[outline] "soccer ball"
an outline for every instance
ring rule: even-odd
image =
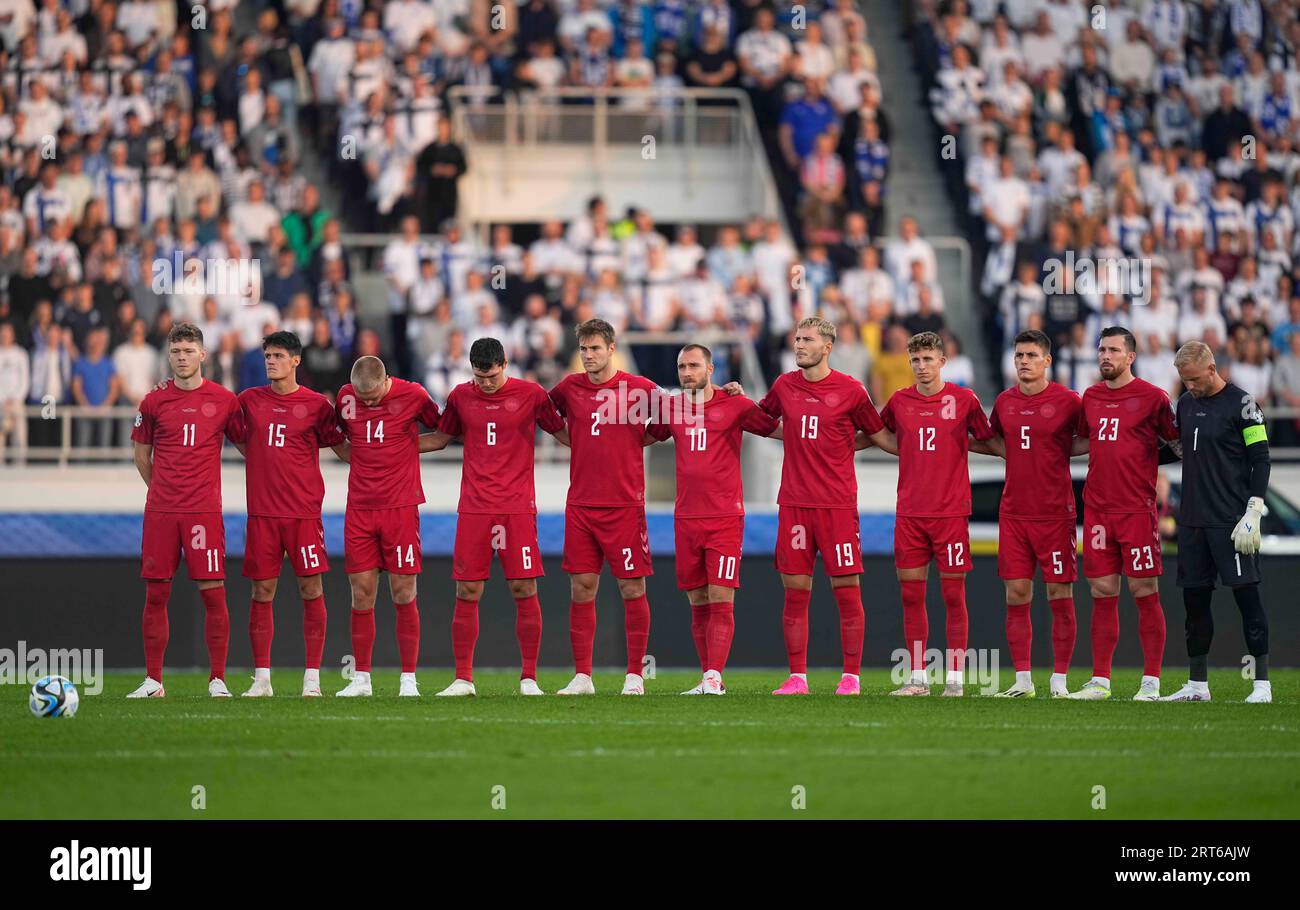
[[[79,705],[79,694],[74,684],[64,676],[44,676],[33,685],[29,700],[29,707],[35,717],[74,717]]]

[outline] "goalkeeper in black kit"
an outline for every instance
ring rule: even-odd
[[[1268,677],[1268,626],[1259,591],[1260,528],[1270,473],[1270,457],[1263,414],[1252,396],[1219,375],[1211,348],[1197,340],[1182,345],[1174,362],[1187,392],[1176,403],[1176,418],[1183,465],[1178,535],[1178,578],[1186,610],[1186,638],[1190,664],[1189,683],[1163,701],[1210,701],[1207,667],[1213,632],[1211,605],[1216,576],[1231,590],[1241,614],[1247,648],[1255,663],[1254,687],[1246,703],[1271,703],[1271,687]]]

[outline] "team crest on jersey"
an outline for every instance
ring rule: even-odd
[[[298,404],[293,407],[292,412],[295,418],[301,419],[307,416],[307,409],[305,405]]]
[[[1054,406],[1049,404],[1044,404],[1041,410],[1041,413],[1044,418],[1050,418],[1054,415],[1056,411]],[[1033,414],[1031,410],[1030,414]]]
[[[840,402],[840,396],[836,393],[830,393],[825,397],[825,402],[828,407],[836,407]]]
[[[505,400],[504,405],[505,410],[512,413],[518,410],[520,406],[520,401],[513,397]]]
[[[201,410],[204,417],[211,417],[215,415],[217,409],[215,404],[209,402],[203,404]]]

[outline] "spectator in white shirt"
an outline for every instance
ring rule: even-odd
[[[24,409],[30,387],[31,375],[30,357],[26,349],[15,344],[15,331],[11,322],[0,323],[0,466],[4,466],[6,445],[11,439],[15,449],[15,463],[20,465],[25,462],[27,442],[27,423]]]

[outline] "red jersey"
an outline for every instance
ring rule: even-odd
[[[1071,450],[1082,406],[1079,394],[1050,380],[1046,387],[1035,395],[1025,395],[1017,385],[1002,392],[996,399],[991,418],[992,429],[1004,438],[1005,450],[1005,480],[998,515],[1023,520],[1055,520],[1075,515],[1076,509],[1070,467]]]
[[[1089,438],[1089,465],[1084,490],[1084,501],[1087,508],[1116,513],[1147,512],[1156,508],[1156,483],[1158,467],[1158,440],[1171,440],[1179,438],[1169,397],[1165,391],[1139,378],[1135,378],[1121,388],[1112,390],[1104,381],[1089,387],[1083,395],[1078,435]]]
[[[351,442],[351,463],[348,482],[347,508],[366,510],[390,509],[425,502],[420,475],[418,441],[420,422],[431,429],[438,429],[440,410],[420,384],[392,377],[389,391],[375,406],[367,404],[357,396],[351,384],[344,385],[337,396],[340,427]]]
[[[552,434],[564,428],[564,423],[544,389],[534,382],[509,378],[495,393],[484,393],[471,381],[456,386],[450,393],[439,424],[439,431],[452,436],[463,436],[464,462],[458,511],[464,514],[536,514],[534,467],[536,426]]]
[[[666,421],[653,423],[647,430],[660,442],[671,436],[675,439],[676,487],[675,516],[699,518],[743,515],[743,487],[740,456],[743,431],[766,436],[775,431],[779,423],[746,396],[728,394],[715,386],[713,397],[702,404],[691,403],[684,395],[678,394],[668,399]]]
[[[221,385],[205,379],[198,388],[186,391],[170,381],[162,388],[149,392],[141,401],[132,432],[132,441],[153,446],[153,469],[145,506],[145,511],[193,513],[191,512],[221,512],[221,452],[224,436],[237,428],[239,407],[235,395]]]
[[[661,392],[651,380],[619,371],[607,382],[597,385],[592,383],[585,372],[568,375],[551,390],[550,397],[560,415],[567,421],[571,450],[568,504],[589,507],[620,507],[645,504],[643,439],[647,423],[656,409]]]
[[[974,392],[966,388],[946,383],[931,396],[922,395],[914,385],[895,392],[881,412],[882,422],[897,435],[899,462],[896,512],[909,517],[936,517],[969,516],[971,512],[971,492],[968,467],[970,435],[981,441],[991,438],[993,431]]]
[[[301,386],[290,394],[280,395],[268,385],[248,389],[239,395],[238,429],[230,438],[245,445],[247,512],[250,516],[289,518],[319,518],[325,490],[319,463],[319,448],[340,445],[346,438],[338,426],[334,408],[323,395]]]
[[[862,382],[833,369],[821,381],[809,382],[799,369],[779,376],[759,405],[762,409],[785,424],[782,432],[784,454],[778,504],[790,506],[857,509],[857,481],[854,463],[854,436],[857,428],[872,436],[885,427]]]

